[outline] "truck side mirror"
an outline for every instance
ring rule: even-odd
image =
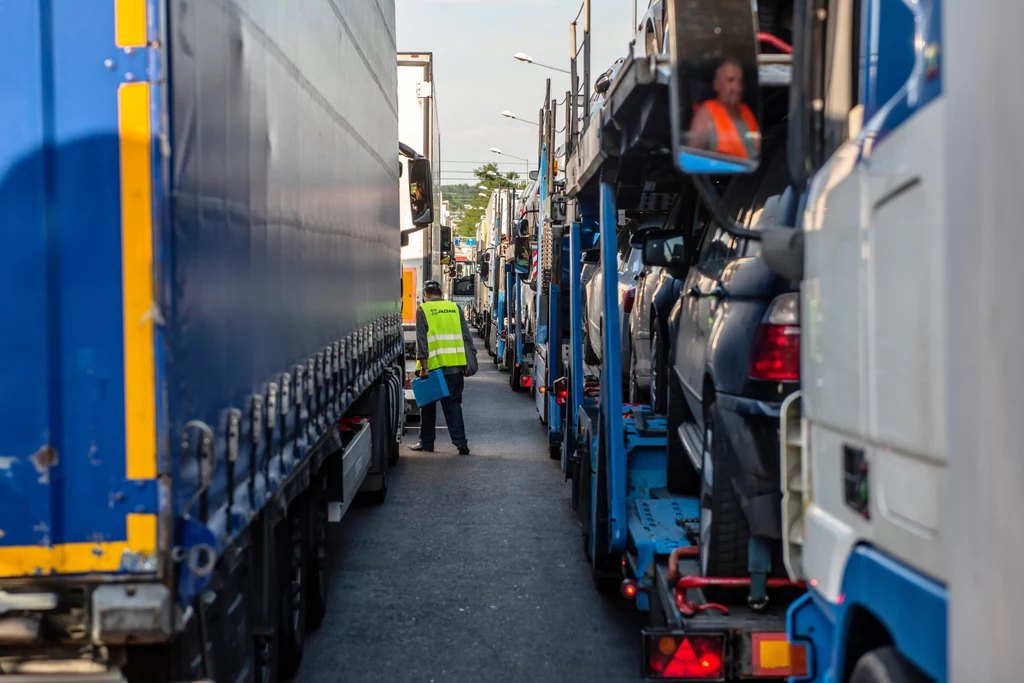
[[[452,250],[452,229],[449,227],[441,227],[440,247],[439,251],[442,253],[450,254]]]
[[[529,273],[532,259],[531,238],[528,236],[515,237],[514,244],[514,264],[515,268],[519,273],[524,275]]]
[[[417,226],[427,226],[433,223],[434,208],[433,203],[432,170],[430,160],[423,157],[409,161],[409,179],[410,205],[412,210],[413,224]]]
[[[671,74],[669,89],[673,158],[679,172],[695,174],[730,174],[749,173],[758,167],[761,151],[761,113],[758,77],[758,49],[755,8],[749,0],[668,0],[668,28]]]

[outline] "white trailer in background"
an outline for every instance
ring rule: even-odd
[[[446,282],[440,262],[441,227],[444,213],[440,192],[440,140],[434,80],[432,53],[397,53],[398,71],[399,140],[417,153],[430,159],[432,164],[435,214],[433,222],[429,228],[409,233],[407,242],[402,248],[403,327],[406,352],[406,370],[405,393],[408,415],[419,415],[409,382],[415,367],[415,318],[417,306],[421,301],[423,283],[428,280]],[[404,191],[401,195],[401,223],[403,232],[414,230],[409,194]],[[401,157],[403,178],[408,178],[408,159]]]

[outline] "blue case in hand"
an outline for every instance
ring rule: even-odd
[[[443,370],[439,368],[429,373],[426,379],[416,378],[412,380],[411,385],[418,406],[422,407],[433,403],[449,396],[449,390],[444,375]]]

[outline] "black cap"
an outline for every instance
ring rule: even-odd
[[[431,280],[425,282],[423,288],[426,293],[440,296],[442,293],[442,289],[440,283]]]

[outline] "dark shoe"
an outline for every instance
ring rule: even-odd
[[[420,451],[425,452],[433,452],[435,447],[431,446],[426,446],[421,443],[417,443],[409,448],[410,450],[420,452]]]
[[[469,445],[466,445],[458,447],[458,453],[461,455],[468,455],[470,454],[470,450],[468,446]]]

